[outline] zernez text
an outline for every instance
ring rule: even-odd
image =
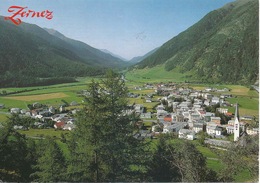
[[[35,18],[33,17],[41,18],[45,18],[49,20],[53,18],[53,12],[48,10],[43,11],[39,12],[37,12],[33,10],[27,9],[29,7],[15,6],[10,6],[7,11],[13,14],[10,16],[5,16],[5,20],[9,20],[13,22],[16,25],[18,25],[22,23],[21,18],[29,18],[27,17]]]

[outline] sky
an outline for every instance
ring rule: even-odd
[[[42,27],[55,29],[67,37],[81,41],[93,47],[100,49],[105,49],[124,58],[129,59],[137,56],[141,56],[161,45],[196,23],[208,13],[213,10],[217,9],[234,0],[0,0],[0,15],[5,16],[11,16],[13,12],[8,12],[9,6],[18,6],[27,7],[24,11],[32,10],[39,12],[48,10],[53,12],[53,18],[49,20],[44,17],[37,18],[27,17],[21,18],[22,22],[32,23]]]

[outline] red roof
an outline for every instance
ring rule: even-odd
[[[230,112],[225,113],[226,116],[230,116],[234,115]]]
[[[166,116],[165,118],[164,116],[164,121],[166,121],[171,122],[172,120],[172,118],[168,116]]]
[[[56,122],[54,126],[56,126],[56,128],[61,128],[65,126],[65,122],[57,122],[57,124]]]

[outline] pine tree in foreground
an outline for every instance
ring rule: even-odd
[[[144,143],[134,138],[134,133],[138,132],[135,126],[136,120],[135,116],[126,114],[127,104],[127,100],[126,99],[128,91],[123,80],[121,80],[120,75],[110,71],[100,83],[93,81],[89,86],[89,95],[86,99],[86,105],[83,111],[79,112],[77,123],[76,122],[77,127],[72,135],[71,152],[71,157],[70,164],[68,168],[69,181],[92,181],[96,182],[107,181],[127,181],[140,180],[141,175],[145,170],[144,166],[145,162]]]

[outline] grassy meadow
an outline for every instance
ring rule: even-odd
[[[148,68],[135,70],[130,71],[126,73],[126,79],[131,82],[134,83],[140,84],[144,83],[159,82],[177,82],[194,81],[190,79],[190,75],[193,73],[187,73],[183,74],[179,72],[178,68],[174,69],[171,71],[165,71],[164,68],[166,66],[162,65],[160,65],[152,68]]]

